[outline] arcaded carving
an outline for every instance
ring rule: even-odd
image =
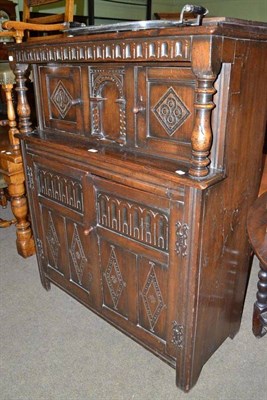
[[[103,91],[111,84],[113,85],[113,89],[110,94],[116,92],[117,90],[118,96],[113,105],[113,113],[118,112],[119,118],[118,135],[121,142],[125,143],[126,137],[126,102],[124,88],[124,78],[125,72],[124,68],[112,69],[101,69],[92,67],[90,70],[90,106],[92,126],[92,135],[101,136],[109,136],[112,140],[112,133],[111,136],[109,130],[105,131],[103,128],[103,109],[104,103],[109,99],[103,95]]]
[[[80,181],[74,179],[54,172],[43,168],[38,168],[39,194],[68,207],[83,214],[84,209],[82,185]]]
[[[109,195],[108,194],[99,192],[97,197],[98,219],[98,223],[102,226],[150,246],[167,251],[168,249],[168,217],[160,211],[148,208],[148,207]]]

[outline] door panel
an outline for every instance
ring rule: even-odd
[[[191,138],[194,122],[194,110],[195,88],[196,85],[195,78],[190,68],[184,68],[170,67],[168,68],[138,67],[138,88],[137,95],[135,100],[137,105],[137,127],[136,136],[138,145],[146,150],[173,158],[177,158],[178,154],[183,158],[191,158]]]
[[[41,94],[40,98],[41,100],[39,114],[42,118],[41,125],[44,130],[54,129],[54,135],[57,131],[68,132],[77,135],[84,135],[88,124],[88,85],[84,84],[86,76],[86,68],[79,66],[70,67],[66,66],[41,66],[38,68]]]

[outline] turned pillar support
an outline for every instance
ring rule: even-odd
[[[214,87],[214,83],[221,67],[220,57],[218,55],[220,47],[220,39],[209,37],[200,37],[194,38],[192,48],[192,70],[196,77],[197,82],[195,90],[195,101],[194,105],[195,113],[195,120],[191,138],[192,153],[191,166],[188,173],[195,178],[203,178],[209,174],[210,155],[213,138],[213,134],[211,124],[211,113],[215,106],[213,99],[216,90]],[[214,45],[210,42],[215,40],[219,42]]]
[[[32,132],[30,117],[31,112],[26,93],[27,92],[26,81],[29,75],[29,65],[25,64],[17,64],[14,70],[14,72],[16,79],[16,89],[18,101],[17,106],[17,113],[19,117],[19,130],[22,135]]]

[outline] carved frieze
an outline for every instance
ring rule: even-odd
[[[98,222],[99,225],[150,246],[167,251],[168,249],[168,216],[162,212],[157,210],[151,209],[143,205],[118,198],[108,194],[99,192],[97,198]]]
[[[78,212],[83,213],[84,209],[82,185],[80,181],[52,171],[44,168],[39,167],[38,174],[39,194],[54,201],[58,203],[66,206]]]
[[[144,287],[142,291],[142,296],[145,308],[149,322],[150,326],[150,330],[153,332],[161,312],[164,307],[166,306],[163,299],[160,288],[159,283],[155,271],[155,263],[149,262],[151,267],[146,280]]]
[[[61,43],[61,44],[47,46],[43,45],[34,47],[30,49],[18,49],[10,52],[16,62],[23,63],[32,62],[37,63],[48,62],[89,61],[93,62],[112,61],[145,61],[162,60],[166,61],[185,60],[187,61],[191,59],[191,44],[190,39],[183,37],[178,39],[170,38],[145,38],[127,39],[122,41],[112,40],[103,42],[98,41],[76,44]]]

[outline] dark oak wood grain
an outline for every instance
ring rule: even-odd
[[[247,211],[258,194],[266,114],[266,25],[225,19],[217,19],[202,26],[132,32],[86,35],[66,38],[64,42],[48,38],[42,45],[31,43],[11,46],[9,50],[18,79],[20,120],[28,190],[41,279],[47,290],[52,282],[175,368],[177,372],[177,385],[186,392],[195,384],[204,364],[229,335],[232,339],[239,330],[250,265],[250,250],[246,230]],[[35,86],[38,128],[32,131],[21,72],[32,65]]]

